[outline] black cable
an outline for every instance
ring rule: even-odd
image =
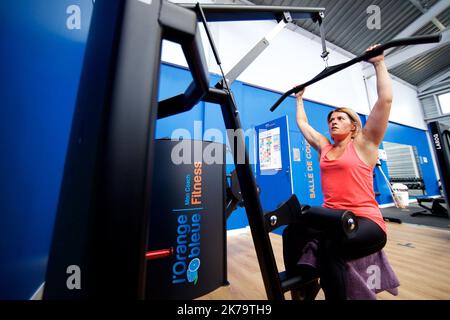
[[[223,86],[224,84],[226,90],[230,93],[230,89],[229,87],[223,71],[220,58],[213,39],[209,29],[205,15],[201,6],[199,2],[197,2],[196,7],[197,10],[199,14],[203,24],[209,41],[215,58],[221,72],[221,73],[223,80]]]

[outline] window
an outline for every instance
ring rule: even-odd
[[[450,92],[444,94],[438,95],[439,103],[441,108],[442,114],[450,114]]]
[[[400,183],[405,184],[408,188],[408,192],[410,196],[420,196],[424,194],[423,189],[424,186],[420,164],[420,159],[419,159],[416,146],[388,142],[384,141],[383,144],[387,157],[386,163],[388,168],[389,176],[392,183]]]

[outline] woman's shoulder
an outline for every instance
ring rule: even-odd
[[[367,141],[362,134],[359,134],[353,141],[353,148],[360,159],[368,165],[372,167],[375,165],[377,157],[378,157],[378,148],[379,146],[370,141]]]
[[[323,144],[320,149],[319,152],[319,156],[322,157],[324,155],[333,148],[333,144],[329,142],[324,144]]]
[[[321,148],[321,150],[323,150],[329,148],[333,148],[334,145],[330,142],[326,143],[324,143]]]
[[[366,138],[363,133],[359,132],[352,140],[352,144],[355,146],[353,147],[364,150],[376,151],[377,153],[379,145],[377,145],[372,141],[371,140]]]

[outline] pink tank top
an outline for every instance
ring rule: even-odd
[[[376,223],[386,232],[386,227],[380,210],[376,201],[373,186],[373,169],[361,160],[357,154],[352,140],[350,141],[341,157],[334,160],[328,160],[327,153],[334,147],[331,144],[326,146],[322,149],[320,160],[322,190],[324,198],[323,208],[342,209],[351,211],[357,216],[365,217],[370,219]]]

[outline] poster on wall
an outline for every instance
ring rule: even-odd
[[[280,129],[281,128],[277,127],[266,131],[259,132],[259,150],[260,170],[281,170],[282,168],[281,154],[280,133]]]

